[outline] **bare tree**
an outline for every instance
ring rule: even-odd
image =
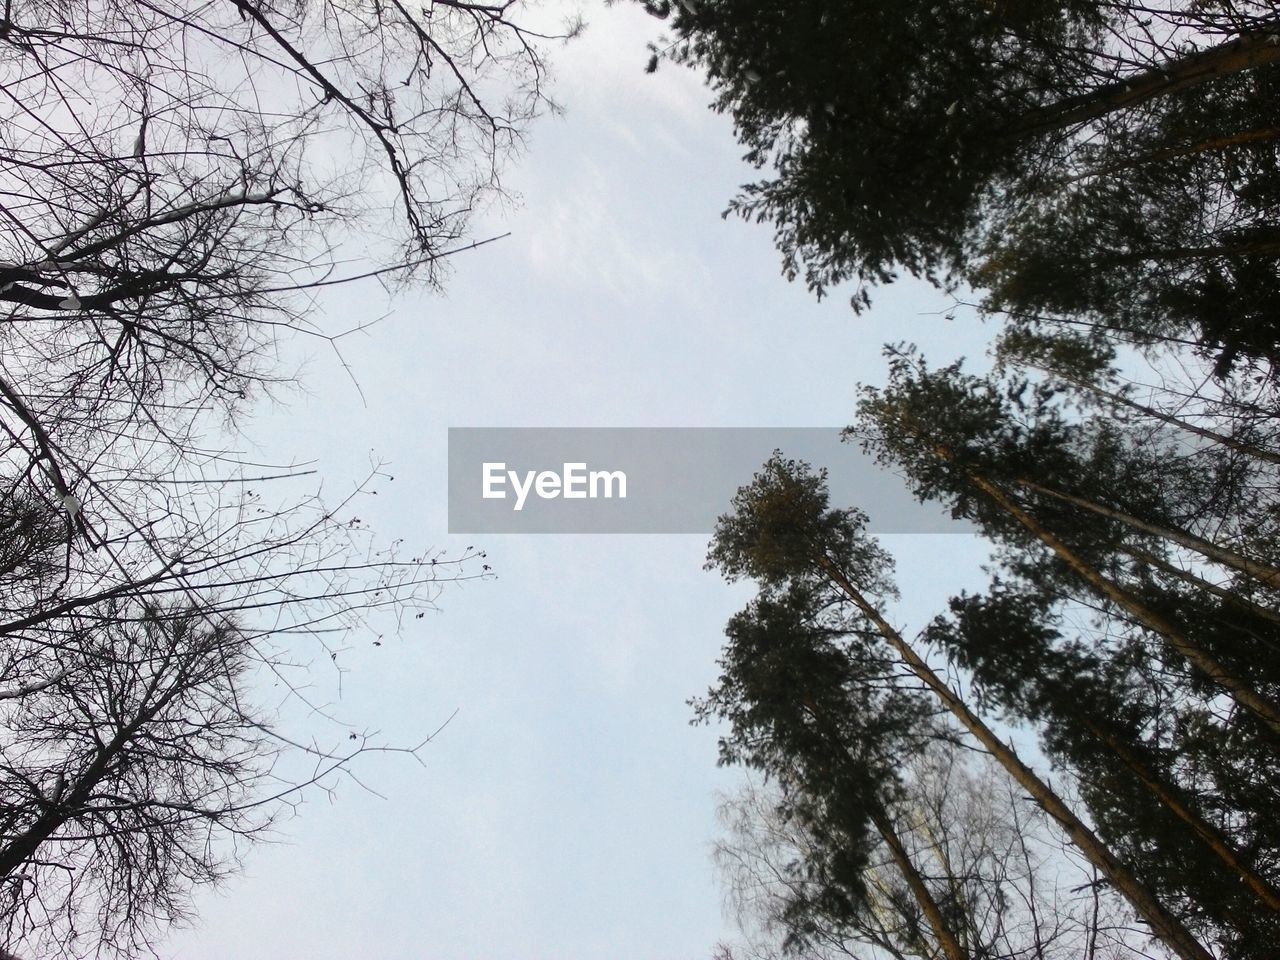
[[[87,928],[106,943],[125,943],[148,921],[180,917],[183,883],[215,880],[227,860],[218,833],[251,837],[263,824],[270,808],[251,804],[254,788],[269,775],[271,744],[245,701],[242,676],[248,664],[246,641],[230,623],[213,625],[190,610],[141,609],[126,603],[115,607],[115,618],[66,639],[42,689],[5,701],[4,724],[10,738],[0,771],[5,830],[0,855],[0,875],[6,879],[4,908],[11,925],[30,923],[60,932],[62,944],[74,949],[76,934]]]
[[[897,834],[917,873],[925,878],[967,957],[1030,960],[1073,960],[1148,956],[1149,942],[1134,930],[1120,902],[1087,868],[1064,853],[1044,819],[988,759],[965,759],[955,747],[940,741],[910,762],[902,797],[891,812]],[[788,815],[785,799],[774,785],[748,780],[736,793],[723,798],[719,811],[723,832],[712,854],[725,887],[727,904],[743,936],[736,953],[752,960],[774,960],[788,952],[794,904],[812,901],[808,868],[814,846],[825,842]],[[815,960],[835,960],[846,957],[910,960],[943,955],[893,854],[882,843],[864,875],[866,909],[840,919],[808,916],[802,956]]]
[[[17,0],[0,10],[0,638],[0,916],[9,940],[63,955],[142,952],[163,924],[184,914],[192,888],[225,875],[249,841],[309,784],[327,789],[361,751],[387,748],[343,727],[299,740],[253,703],[255,685],[267,675],[306,702],[307,660],[293,640],[305,635],[337,666],[341,637],[378,619],[423,616],[445,582],[472,576],[475,551],[461,557],[375,544],[359,516],[358,498],[383,477],[375,464],[366,486],[334,504],[307,492],[307,470],[250,463],[231,453],[244,409],[291,378],[280,357],[300,335],[337,346],[343,331],[326,329],[316,313],[326,286],[361,279],[439,284],[448,255],[465,248],[468,215],[499,188],[498,173],[531,119],[548,107],[544,49],[574,26],[538,30],[518,22],[516,3],[297,2],[130,3]],[[311,772],[297,777],[276,764],[284,751],[309,757]]]
[[[147,952],[165,925],[188,915],[192,890],[227,876],[251,842],[312,789],[331,790],[363,753],[395,751],[414,758],[430,737],[415,745],[389,745],[343,722],[310,689],[318,680],[298,636],[322,643],[320,659],[341,671],[340,650],[354,631],[392,631],[405,616],[424,616],[446,581],[489,575],[469,569],[475,553],[449,559],[438,553],[401,556],[396,548],[378,550],[355,514],[355,499],[329,510],[316,500],[267,511],[253,495],[210,513],[184,542],[182,557],[165,563],[148,557],[152,542],[125,543],[114,557],[132,578],[63,599],[67,568],[35,552],[31,563],[17,562],[9,579],[29,571],[30,611],[0,624],[6,642],[0,650],[0,915],[9,943],[43,955],[131,956]],[[32,538],[46,552],[61,558],[64,544]],[[262,692],[275,687],[274,708],[260,706]],[[307,714],[305,729],[295,731],[291,713]],[[54,530],[65,530],[65,518],[52,514]]]
[[[539,35],[510,20],[514,6],[435,0],[424,7],[329,0],[292,6],[229,0],[224,3],[77,4],[55,1],[7,4],[0,22],[0,119],[0,223],[0,303],[8,308],[0,329],[0,397],[6,465],[14,493],[63,506],[86,545],[99,549],[175,505],[170,486],[154,482],[183,467],[208,480],[210,415],[234,418],[252,394],[282,379],[277,352],[285,332],[336,338],[312,320],[315,291],[359,273],[438,282],[444,259],[461,245],[468,214],[497,184],[500,160],[518,144],[523,125],[548,103]],[[346,264],[356,242],[383,263]]]

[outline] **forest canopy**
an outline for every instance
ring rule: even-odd
[[[1111,939],[1118,956],[1155,948],[1183,960],[1266,960],[1280,941],[1280,672],[1276,363],[1280,360],[1280,9],[1271,3],[767,3],[744,0],[644,2],[669,28],[648,66],[677,63],[701,72],[760,178],[742,187],[728,211],[772,226],[785,273],[821,296],[849,281],[855,311],[871,307],[873,289],[909,273],[974,306],[997,330],[990,363],[932,365],[909,343],[887,346],[885,381],[860,388],[856,418],[846,433],[915,492],[976,526],[992,548],[987,589],[956,594],[944,612],[909,610],[915,633],[894,625],[890,562],[853,503],[830,505],[822,472],[777,452],[721,519],[708,561],[730,579],[751,579],[758,597],[729,623],[720,683],[698,702],[698,717],[728,723],[721,759],[765,770],[772,785],[735,808],[732,883],[770,896],[748,919],[797,954],[990,957],[994,942],[959,897],[969,874],[913,842],[930,783],[906,772],[963,744],[987,756],[1019,789],[1024,806],[1003,812],[1005,827],[1032,836],[1038,815],[1147,933]],[[999,956],[1052,957],[1054,937],[1002,943]],[[1049,913],[1078,933],[1081,902],[1065,894]],[[1086,957],[1115,932],[1085,923]],[[1035,747],[1013,749],[1000,729],[1034,732]],[[1009,901],[984,915],[1021,922]]]

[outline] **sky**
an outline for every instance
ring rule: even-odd
[[[711,96],[693,73],[668,65],[646,76],[646,44],[660,25],[627,5],[586,8],[587,31],[553,55],[556,97],[566,112],[540,120],[503,181],[516,199],[483,212],[473,234],[510,236],[455,259],[444,293],[412,292],[388,300],[376,286],[335,290],[322,306],[333,328],[382,320],[340,347],[355,384],[332,352],[298,343],[304,388],[263,406],[245,430],[273,460],[314,460],[331,497],[351,488],[375,460],[389,464],[365,518],[384,536],[455,551],[482,546],[498,578],[445,590],[435,612],[379,645],[353,635],[336,713],[394,743],[414,743],[452,717],[416,763],[376,757],[331,796],[317,792],[276,829],[274,842],[249,851],[243,874],[197,898],[198,923],[168,938],[161,955],[188,960],[234,957],[381,958],[385,960],[704,960],[732,932],[709,859],[717,791],[731,789],[739,775],[716,767],[716,730],[690,726],[688,700],[713,684],[724,623],[750,593],[703,570],[706,535],[449,535],[447,519],[447,432],[450,427],[843,427],[851,419],[857,384],[883,382],[882,343],[917,341],[932,362],[983,354],[986,332],[975,319],[946,321],[949,299],[908,281],[880,291],[869,314],[854,316],[839,289],[819,304],[802,286],[785,282],[769,228],[720,217],[737,187],[751,178],[727,119],[706,109]],[[951,594],[980,582],[981,543],[963,534],[888,536],[904,597],[894,616],[904,626],[922,627]],[[333,684],[319,663],[316,685]]]

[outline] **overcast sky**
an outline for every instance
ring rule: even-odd
[[[462,960],[704,960],[717,940],[732,936],[708,859],[717,790],[732,786],[734,773],[715,769],[715,730],[690,727],[686,700],[713,683],[724,622],[749,596],[702,570],[706,536],[505,536],[482,540],[499,579],[445,592],[440,610],[379,647],[355,637],[338,713],[394,742],[411,742],[458,714],[425,753],[426,767],[379,760],[360,772],[385,800],[346,783],[333,800],[318,794],[278,830],[279,843],[251,851],[245,874],[198,901],[200,925],[172,937],[164,951],[175,958],[279,957]],[[359,393],[331,355],[316,350],[304,372],[307,389],[262,412],[247,429],[273,458],[317,459],[329,493],[340,493],[365,473],[371,456],[390,462],[395,481],[382,484],[369,520],[384,535],[457,550],[477,541],[446,532],[446,429],[465,426],[842,426],[850,420],[856,383],[883,381],[882,342],[916,340],[932,361],[983,353],[984,331],[973,321],[948,323],[945,298],[906,282],[881,292],[870,315],[854,317],[839,291],[823,304],[781,278],[770,230],[719,216],[738,185],[750,178],[726,119],[706,110],[710,95],[693,74],[668,65],[647,77],[645,44],[659,25],[627,6],[588,9],[586,35],[555,54],[556,95],[567,115],[542,119],[505,180],[521,202],[486,214],[475,235],[512,235],[457,260],[445,295],[410,294],[387,304],[376,289],[339,291],[326,303],[332,327],[388,314],[368,335],[343,344]],[[890,537],[905,594],[898,621],[920,627],[953,592],[976,583],[983,549],[964,534]]]

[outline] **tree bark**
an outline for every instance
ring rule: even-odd
[[[969,960],[969,955],[962,947],[947,925],[939,907],[896,833],[886,811],[882,807],[872,811],[872,822],[889,849],[893,859],[925,916],[948,960]]]
[[[1219,831],[1190,808],[1182,797],[1156,772],[1152,770],[1121,740],[1086,713],[1080,713],[1077,718],[1092,734],[1102,742],[1134,773],[1148,790],[1171,812],[1190,827],[1219,859],[1272,911],[1280,913],[1280,891],[1242,860],[1238,852]]]
[[[1165,560],[1139,548],[1123,544],[1119,548],[1134,558],[1158,569],[1192,586],[1210,593],[1232,604],[1245,612],[1280,625],[1280,613],[1247,600],[1235,592],[1208,581]]]
[[[1010,132],[1015,139],[1052,131],[1098,119],[1117,111],[1137,106],[1156,97],[1170,95],[1231,74],[1280,61],[1280,45],[1275,42],[1278,34],[1268,32],[1243,35],[1213,47],[1192,53],[1141,73],[1104,85],[1086,94],[1068,98],[1031,112],[1020,120]]]
[[[1280,127],[1268,127],[1220,136],[1206,138],[1198,142],[1154,151],[1125,160],[1083,172],[1068,178],[1066,182],[1076,182],[1134,168],[1144,164],[1264,142],[1280,139]]]
[[[1098,592],[1116,603],[1156,633],[1165,638],[1174,649],[1208,678],[1229,692],[1236,701],[1256,715],[1273,734],[1280,736],[1280,707],[1254,691],[1211,656],[1200,649],[1172,622],[1158,614],[1086,562],[994,484],[982,476],[968,471],[969,480],[1050,548]]]
[[[1272,588],[1280,588],[1280,568],[1259,561],[1255,561],[1185,531],[1150,523],[1127,513],[1092,500],[1049,488],[1024,478],[1015,481],[1018,485],[1053,498],[1079,507],[1097,515],[1120,522],[1132,528],[1174,543],[1198,553],[1207,558],[1232,568]]]
[[[1094,833],[1038,775],[1023,763],[1014,750],[999,738],[928,665],[860,592],[845,573],[829,557],[823,556],[816,560],[820,568],[875,625],[880,633],[898,653],[907,667],[937,696],[940,701],[995,758],[1049,815],[1061,825],[1073,843],[1113,886],[1127,898],[1137,913],[1150,927],[1154,935],[1164,943],[1182,960],[1215,960],[1186,928]]]
[[[1118,406],[1137,411],[1152,418],[1260,460],[1280,464],[1280,455],[1227,435],[1216,432],[1163,412],[1097,385],[1071,377],[1053,369],[1030,363],[1019,363],[1019,365],[1038,370],[1079,389],[1088,391]]]

